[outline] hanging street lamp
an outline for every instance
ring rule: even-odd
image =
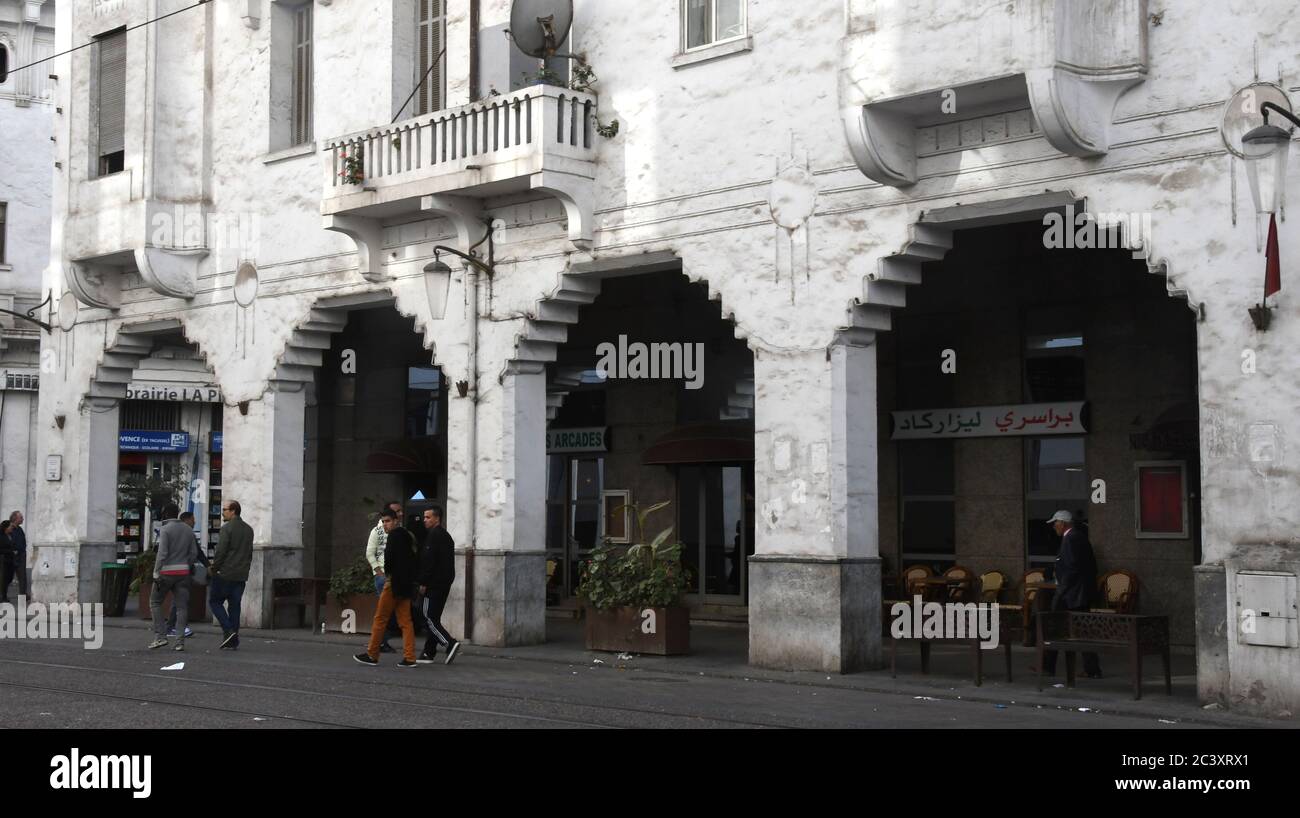
[[[1242,138],[1242,151],[1244,155],[1248,180],[1257,215],[1269,215],[1269,226],[1266,250],[1266,269],[1263,300],[1249,311],[1256,328],[1262,331],[1268,328],[1271,318],[1270,308],[1265,304],[1266,298],[1280,291],[1280,261],[1276,222],[1276,214],[1283,208],[1287,168],[1292,132],[1269,122],[1270,111],[1300,127],[1300,118],[1271,101],[1263,103],[1260,107],[1264,123],[1248,132]]]

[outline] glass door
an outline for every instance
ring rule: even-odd
[[[683,466],[679,471],[679,533],[683,546],[682,559],[691,581],[689,593],[697,603],[744,605],[747,598],[747,557],[753,553],[753,469],[749,465],[726,466]]]
[[[601,509],[604,469],[604,457],[573,457],[562,454],[550,454],[547,459],[547,510],[546,533],[547,567],[547,604],[556,604],[574,593],[580,581],[580,563],[589,557],[591,550],[603,538]]]

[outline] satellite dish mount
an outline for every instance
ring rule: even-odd
[[[568,36],[573,20],[573,9],[572,0],[514,0],[511,7],[509,35],[516,47],[529,56],[539,58],[563,57],[573,59],[576,55],[558,53]]]

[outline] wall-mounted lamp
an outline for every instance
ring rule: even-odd
[[[62,414],[54,415],[54,421],[58,429],[63,430],[66,420],[66,416]]]
[[[238,408],[241,416],[247,416],[249,407],[249,401],[242,401],[238,403]]]
[[[1269,123],[1270,111],[1300,127],[1300,118],[1269,100],[1260,106],[1263,124],[1247,132],[1242,138],[1242,151],[1245,157],[1248,180],[1257,215],[1269,214],[1269,224],[1264,299],[1280,290],[1280,262],[1275,217],[1283,207],[1287,168],[1292,132]],[[1266,331],[1271,323],[1271,309],[1263,301],[1248,310],[1256,330]]]
[[[469,383],[465,380],[456,381],[456,388],[459,396],[463,398],[467,396],[469,388]]]

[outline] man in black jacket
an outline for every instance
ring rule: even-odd
[[[412,668],[417,666],[414,644],[414,633],[410,602],[414,595],[418,567],[418,557],[414,537],[401,526],[396,513],[389,507],[381,512],[380,519],[386,535],[384,554],[384,568],[386,580],[381,593],[372,626],[370,641],[366,652],[353,656],[358,663],[376,666],[388,618],[395,614],[402,633],[404,656],[398,667]]]
[[[1056,591],[1052,601],[1052,611],[1088,611],[1093,600],[1096,587],[1097,568],[1094,554],[1085,528],[1076,525],[1070,512],[1061,509],[1048,521],[1062,540],[1055,566]],[[1085,675],[1090,678],[1101,678],[1101,673],[1098,655],[1094,652],[1084,652],[1083,657]],[[1051,675],[1055,672],[1057,651],[1044,651],[1044,671]]]
[[[422,553],[419,580],[422,598],[421,612],[427,624],[428,634],[423,652],[417,661],[423,665],[435,661],[437,647],[440,643],[448,654],[444,664],[449,664],[455,659],[459,649],[459,642],[451,637],[440,621],[455,575],[454,550],[454,540],[441,524],[443,511],[439,505],[424,511],[423,522],[426,532],[425,546]]]

